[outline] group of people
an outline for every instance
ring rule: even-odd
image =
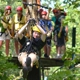
[[[0,25],[1,23],[0,28],[0,35],[1,33],[0,38],[0,48],[2,45],[4,40],[5,40],[6,48],[6,55],[9,56],[9,49],[10,39],[14,37],[14,35],[18,32],[21,27],[23,27],[23,25],[27,22],[26,18],[23,14],[23,10],[21,6],[18,6],[16,9],[16,15],[15,13],[12,17],[12,10],[11,6],[6,6],[4,10],[4,13],[2,17],[1,18]],[[21,46],[16,38],[14,38],[15,48],[15,49],[17,56],[19,52],[19,48],[21,48]]]
[[[15,47],[16,54],[18,55],[18,59],[21,64],[22,64],[23,68],[23,74],[24,72],[23,77],[25,78],[28,71],[32,71],[31,70],[34,64],[35,64],[37,68],[39,64],[38,63],[40,50],[43,48],[44,52],[44,57],[46,58],[50,58],[49,55],[50,57],[51,47],[51,42],[52,38],[54,42],[56,46],[57,59],[58,58],[62,58],[63,55],[65,51],[66,47],[65,45],[67,40],[68,40],[68,28],[67,26],[63,26],[62,24],[66,16],[66,15],[65,11],[57,8],[53,9],[53,13],[54,15],[50,20],[49,16],[50,10],[48,12],[42,9],[40,9],[37,11],[38,15],[38,19],[37,20],[30,18],[31,19],[27,19],[26,15],[23,14],[23,8],[20,6],[19,5],[16,9],[16,15],[15,13],[12,17],[11,14],[12,11],[11,6],[6,6],[4,12],[3,17],[2,15],[1,22],[2,26],[0,26],[0,47],[1,47],[4,40],[5,40],[6,48],[6,54],[8,57],[9,53],[9,47],[10,39],[12,38],[14,39]],[[35,23],[32,25],[27,25],[31,22]],[[53,21],[55,24],[55,26],[53,26],[51,22]]]

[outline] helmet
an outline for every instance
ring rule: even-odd
[[[42,14],[43,15],[47,15],[47,12],[46,11],[42,11],[41,15]]]
[[[6,5],[5,10],[11,10],[11,6],[7,6]]]
[[[32,29],[33,31],[37,31],[37,32],[41,33],[41,32],[38,28],[37,26],[33,26]]]
[[[64,12],[64,15],[67,16],[67,14],[68,13]]]
[[[67,13],[65,11],[61,11],[61,15],[67,16]]]
[[[64,11],[64,9],[61,5],[59,8],[60,11]]]
[[[58,11],[58,9],[56,7],[54,10],[53,8],[53,13],[57,13]]]
[[[41,7],[38,11],[38,12],[42,12],[43,10]]]
[[[22,8],[23,7],[19,6],[15,9],[18,11],[22,11]]]

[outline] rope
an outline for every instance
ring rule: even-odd
[[[30,3],[23,2],[24,5],[35,6],[33,5],[37,6],[41,6],[40,7],[48,9],[48,7],[43,6],[39,4],[34,3],[32,4],[28,4]]]

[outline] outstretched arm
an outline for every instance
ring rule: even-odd
[[[36,25],[40,30],[42,34],[41,37],[41,39],[44,43],[45,41],[47,36],[47,32],[43,30],[43,28],[39,25],[36,23]]]
[[[37,28],[38,27],[42,34],[46,35],[48,33],[46,32],[45,32],[41,26],[37,23],[36,24]]]

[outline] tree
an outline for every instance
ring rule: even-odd
[[[69,27],[68,26],[69,30],[69,42],[68,40],[66,47],[67,45],[67,49],[65,54],[63,58],[63,60],[66,58],[72,58],[72,51],[75,52],[75,56],[76,55],[73,60],[67,60],[62,68],[60,68],[55,72],[53,69],[55,68],[50,69],[52,70],[51,73],[52,76],[49,76],[49,80],[60,80],[65,79],[70,80],[74,80],[78,79],[79,80],[80,77],[77,75],[80,75],[78,71],[75,71],[78,69],[79,71],[79,68],[75,68],[74,66],[70,69],[69,67],[72,65],[77,63],[78,61],[79,63],[80,58],[78,57],[80,52],[79,47],[80,49],[79,43],[80,45],[80,33],[79,32],[80,28],[79,30],[80,22],[79,24],[80,20],[79,18],[80,18],[79,12],[80,14],[80,9],[79,11],[80,5],[80,1],[78,0],[64,0],[62,4],[59,0],[54,0],[53,2],[55,2],[54,7],[54,8],[57,7],[63,7],[66,12],[67,12],[67,16],[66,17],[65,22]],[[72,28],[75,27],[76,27],[76,47],[74,48],[72,48]],[[47,6],[45,5],[47,5],[46,2],[48,3],[52,2],[50,0],[45,0],[43,5]],[[55,45],[51,45],[53,46],[52,49],[52,53],[51,51],[52,54],[55,53],[54,46]]]

